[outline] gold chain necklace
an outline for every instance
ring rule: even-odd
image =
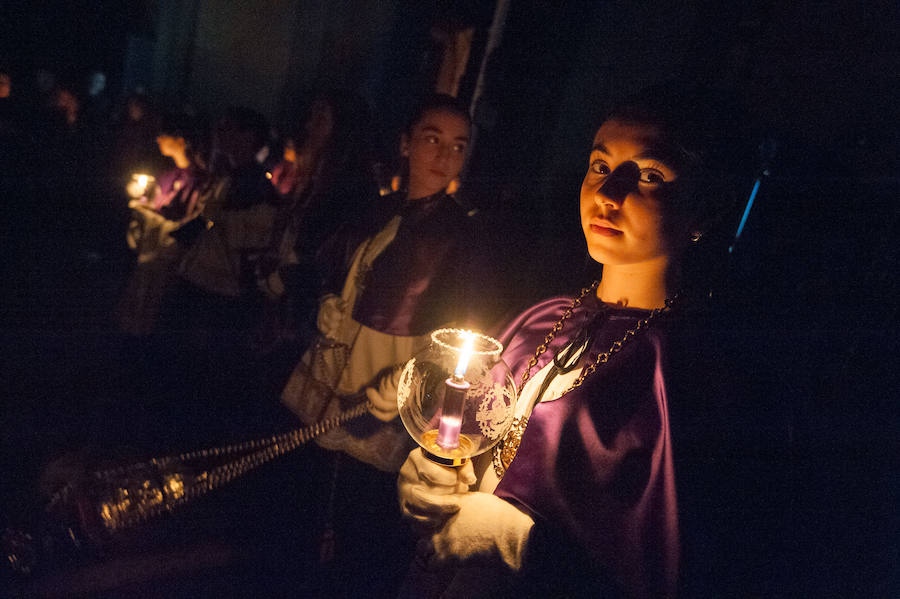
[[[596,371],[598,367],[608,362],[611,357],[622,349],[626,343],[632,339],[659,315],[669,311],[677,298],[678,294],[670,298],[666,298],[663,307],[653,309],[646,317],[640,320],[630,329],[626,331],[622,339],[614,341],[608,350],[599,354],[596,360],[584,368],[576,380],[560,396],[566,395],[574,389],[582,385],[585,379]],[[516,454],[528,422],[528,416],[514,418],[513,423],[504,438],[493,450],[492,463],[498,478],[502,478]],[[520,389],[524,388],[526,382],[530,379],[532,370],[565,323],[583,302],[584,298],[597,289],[600,281],[595,281],[590,287],[583,288],[580,294],[564,312],[545,337],[543,341],[537,348],[534,355],[530,360],[520,382]]]

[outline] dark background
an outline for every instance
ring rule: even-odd
[[[672,76],[693,77],[729,86],[747,103],[756,141],[775,140],[778,149],[720,290],[716,317],[696,345],[723,364],[710,378],[725,380],[712,388],[723,396],[715,431],[698,427],[692,447],[710,446],[720,462],[697,477],[719,500],[695,517],[722,532],[716,558],[708,564],[726,584],[723,594],[743,596],[888,596],[898,591],[898,482],[896,241],[898,184],[898,9],[895,2],[545,2],[510,1],[501,44],[486,62],[483,93],[476,108],[477,139],[469,161],[464,198],[486,213],[502,243],[495,259],[506,267],[510,305],[521,305],[546,292],[570,292],[586,281],[575,199],[596,114],[635,90]],[[287,123],[312,90],[328,84],[360,89],[374,109],[387,153],[394,148],[392,135],[420,91],[432,85],[439,53],[432,30],[472,25],[476,33],[460,96],[472,99],[495,6],[492,2],[311,2],[254,3],[259,22],[280,22],[278,32],[235,24],[221,2],[159,0],[140,2],[7,3],[0,10],[0,60],[23,82],[39,67],[80,82],[92,68],[106,71],[115,96],[141,85],[165,103],[211,113],[236,100],[262,110],[276,125]],[[38,497],[36,476],[49,459],[70,448],[93,444],[108,452],[159,452],[160,429],[135,422],[172,422],[171,397],[154,408],[123,379],[110,317],[128,262],[107,254],[96,260],[29,238],[44,229],[18,226],[43,199],[26,194],[28,178],[42,176],[25,169],[3,179],[4,242],[8,244],[3,339],[2,511],[10,520]],[[248,436],[280,425],[278,412],[258,405],[277,396],[276,381],[224,403],[246,421]],[[174,419],[178,431],[203,430],[204,415],[183,406]],[[220,438],[200,432],[191,443],[221,442]],[[762,164],[748,166],[748,191]]]

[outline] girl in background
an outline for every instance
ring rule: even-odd
[[[181,255],[181,247],[176,240],[179,228],[193,220],[202,209],[201,198],[210,182],[199,134],[188,117],[172,115],[164,119],[156,140],[161,155],[171,159],[175,166],[159,175],[147,194],[129,203],[132,210],[132,219],[128,233],[128,243],[137,253],[137,263],[121,300],[119,325],[122,331],[135,336],[145,336],[154,331],[165,293],[172,283],[175,266]]]
[[[454,98],[437,96],[427,99],[413,117],[401,139],[401,153],[408,163],[407,189],[378,199],[374,209],[342,214],[348,223],[330,240],[321,255],[334,274],[326,284],[317,315],[318,338],[295,369],[282,394],[282,400],[308,424],[336,414],[352,398],[360,399],[365,392],[378,399],[378,386],[393,385],[393,367],[402,364],[427,343],[430,331],[460,319],[457,282],[469,239],[467,214],[445,190],[461,171],[464,162],[470,126],[468,114]],[[317,439],[325,448],[342,450],[382,470],[397,471],[409,449],[409,437],[396,420],[358,436],[344,429]]]
[[[373,194],[371,208],[341,213],[346,223],[328,243],[319,256],[333,274],[318,305],[317,336],[292,373],[282,393],[282,401],[305,423],[317,423],[362,402],[368,402],[369,413],[315,439],[323,450],[309,447],[304,456],[313,461],[303,473],[324,466],[315,483],[320,508],[311,513],[322,519],[309,529],[323,530],[321,559],[334,565],[333,577],[325,583],[322,595],[349,596],[359,593],[359,580],[367,580],[365,595],[388,596],[397,587],[403,569],[397,569],[396,556],[410,554],[411,540],[395,503],[395,474],[411,448],[411,439],[395,415],[393,394],[399,367],[428,343],[431,330],[450,324],[463,325],[467,315],[460,307],[474,303],[474,298],[466,298],[465,272],[473,268],[470,216],[446,191],[463,167],[470,130],[469,116],[459,101],[445,95],[427,98],[413,115],[400,140],[400,151],[407,165],[403,190],[383,197]]]
[[[299,336],[301,344],[308,343],[310,323],[317,307],[316,301],[325,275],[316,257],[323,244],[347,221],[352,221],[367,211],[378,189],[372,175],[370,113],[364,99],[356,93],[335,90],[318,94],[306,112],[296,133],[285,141],[284,159],[272,170],[271,181],[281,199],[270,246],[260,261],[256,273],[259,288],[266,296],[264,321],[256,340],[263,353],[289,349],[281,343]],[[294,353],[292,365],[300,353]]]

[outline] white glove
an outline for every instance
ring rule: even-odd
[[[337,337],[343,317],[344,303],[343,299],[338,295],[330,294],[323,297],[320,301],[317,317],[317,327],[323,336],[334,341]]]
[[[397,402],[397,389],[402,371],[402,365],[391,369],[386,373],[379,377],[377,389],[374,387],[368,387],[365,391],[369,401],[369,412],[378,419],[384,422],[388,422],[397,417],[399,409]]]
[[[437,464],[425,457],[420,448],[415,448],[409,455],[400,470],[398,481],[398,496],[402,513],[405,518],[412,520],[414,527],[422,531],[432,532],[459,510],[459,498],[477,481],[471,461],[460,467],[453,468]]]
[[[433,553],[429,560],[431,566],[441,566],[448,563],[458,563],[474,559],[490,561],[498,558],[515,572],[521,568],[527,541],[534,523],[531,517],[504,500],[492,494],[480,492],[473,492],[456,496],[456,513],[449,518],[444,526],[430,537]]]

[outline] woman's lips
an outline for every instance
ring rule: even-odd
[[[608,221],[599,220],[590,223],[590,227],[591,231],[602,236],[611,237],[621,235],[623,232],[613,227]]]

